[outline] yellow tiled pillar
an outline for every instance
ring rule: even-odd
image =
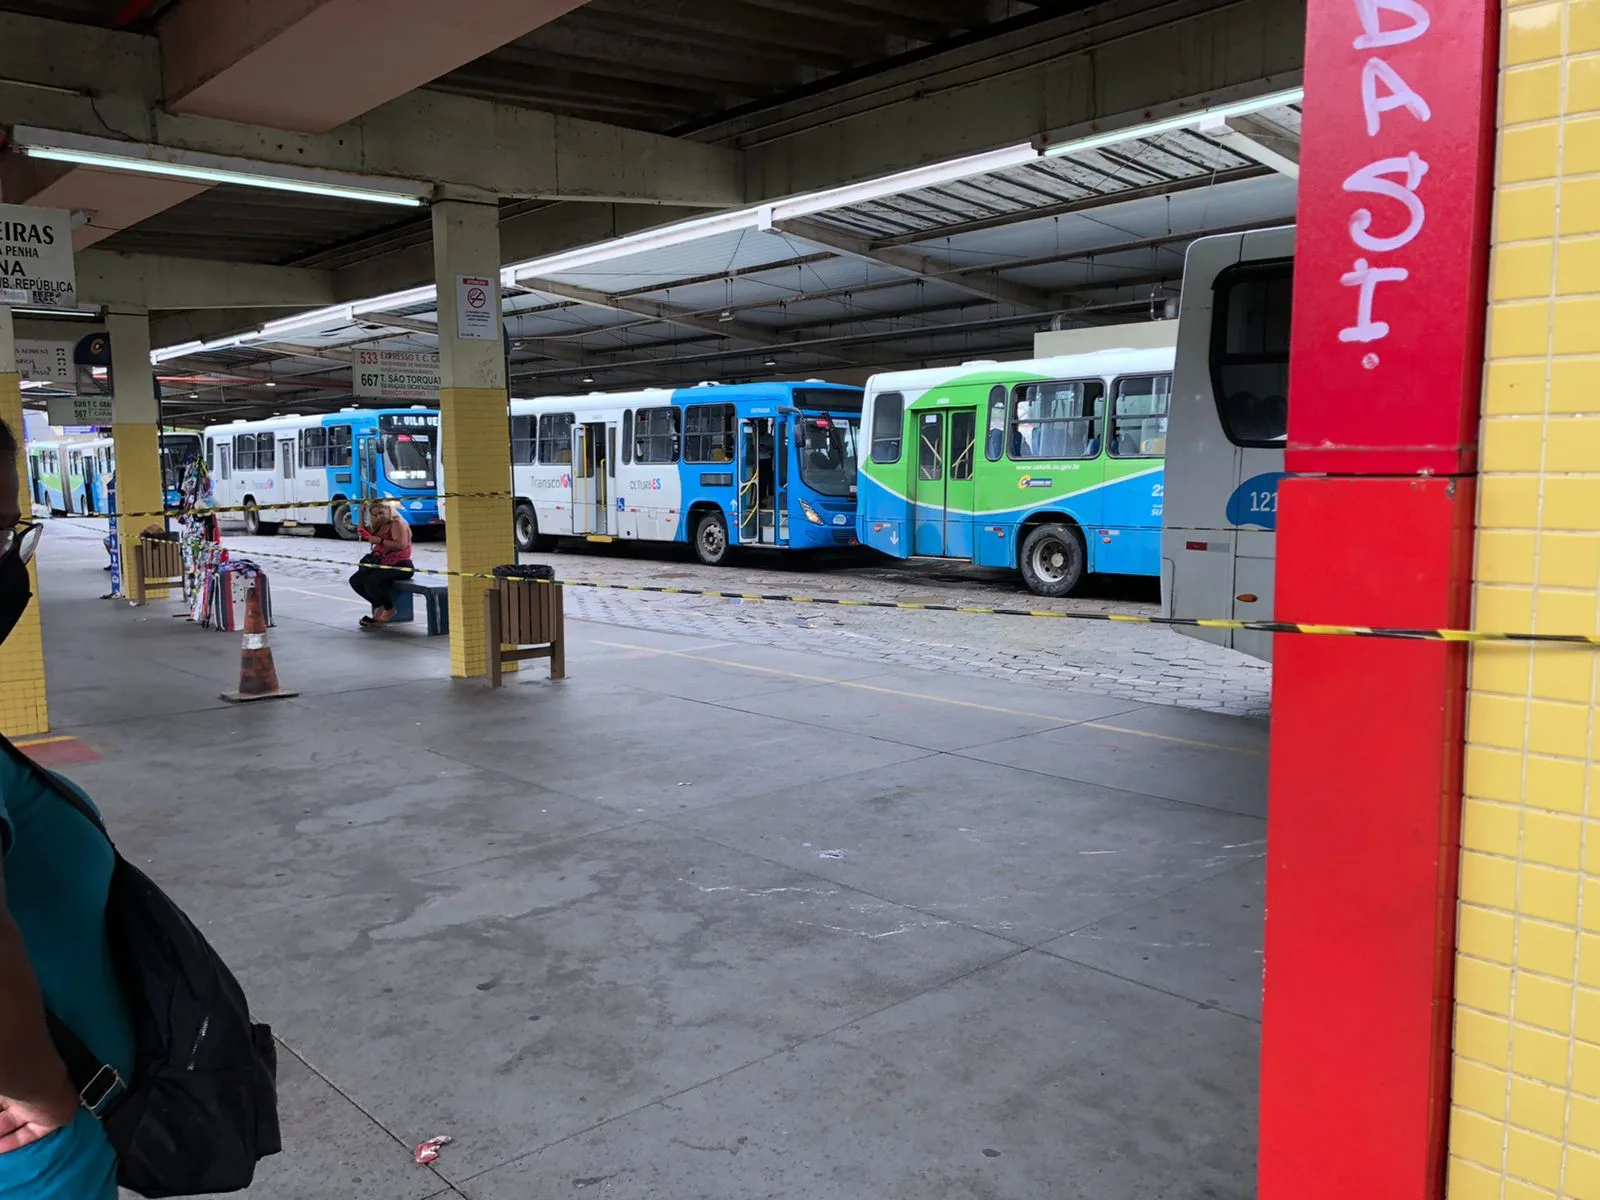
[[[1581,648],[1479,646],[1471,655],[1456,984],[1455,1051],[1447,1194],[1450,1200],[1522,1200],[1600,1197],[1600,826],[1600,762],[1597,758],[1597,651]],[[1477,628],[1596,634],[1600,586],[1600,0],[1549,0],[1508,6],[1503,17],[1500,135],[1481,458],[1475,618]]]
[[[507,409],[508,397],[500,314],[498,209],[493,204],[442,199],[432,209],[435,270],[439,300],[439,343],[441,363],[441,475],[451,496],[447,509],[447,563],[450,570],[488,576],[495,566],[516,562],[508,492],[511,471]],[[481,677],[487,672],[486,635],[482,597],[488,581],[452,575],[449,580],[451,671],[455,677]],[[481,325],[473,317],[485,313]]]
[[[42,602],[37,567],[30,567],[34,597],[19,623],[0,647],[0,733],[10,738],[45,732],[49,729],[41,617]],[[0,305],[0,417],[11,430],[17,442],[21,514],[26,520],[32,510],[24,448],[24,424],[19,376],[16,369],[12,310]]]
[[[135,562],[134,551],[141,533],[150,525],[163,523],[159,516],[135,514],[156,514],[165,506],[159,449],[159,410],[150,358],[151,347],[148,314],[142,310],[113,308],[106,315],[111,348],[111,381],[113,392],[113,446],[116,462],[116,507],[119,514],[119,537],[124,595],[132,596],[131,575]],[[169,590],[152,588],[147,595],[152,599],[164,598]]]

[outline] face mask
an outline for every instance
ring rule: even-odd
[[[28,568],[15,548],[0,558],[0,642],[4,641],[20,620],[27,608],[32,596]]]

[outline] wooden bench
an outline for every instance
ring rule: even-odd
[[[143,606],[148,602],[148,590],[183,586],[184,568],[181,543],[168,537],[141,536],[135,547],[134,560],[131,583],[134,605]]]
[[[415,621],[414,597],[421,597],[425,604],[427,636],[449,635],[448,586],[446,582],[414,578],[397,581],[393,586],[394,615],[391,624]]]
[[[503,664],[541,658],[550,658],[550,678],[565,679],[564,598],[562,585],[553,581],[498,580],[484,593],[488,682],[493,689],[502,686]]]

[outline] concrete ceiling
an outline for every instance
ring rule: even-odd
[[[41,136],[169,156],[209,156],[263,171],[293,171],[500,202],[503,261],[537,260],[694,217],[1026,143],[1051,143],[1298,84],[1304,32],[1303,0],[721,0],[507,0],[467,11],[435,0],[391,0],[392,27],[374,31],[366,0],[0,0],[0,116],[14,143]],[[619,278],[550,279],[572,291],[508,296],[516,374],[555,386],[763,372],[770,361],[807,372],[1024,348],[1034,328],[1065,312],[1150,310],[1175,284],[1186,238],[1230,223],[1230,205],[1251,218],[1292,216],[1292,191],[1240,141],[1188,137],[1126,155],[1073,156],[815,214],[808,222],[745,237],[730,261],[716,242]],[[0,152],[0,198],[80,211],[80,292],[89,301],[150,307],[156,346],[215,340],[299,311],[410,289],[431,280],[430,221],[416,210],[228,185],[209,186],[40,162]],[[350,344],[428,345],[426,302],[393,314],[411,327],[343,329],[310,356],[256,345],[173,360],[162,372],[206,378],[199,397],[283,406],[295,401],[289,375],[304,379],[303,403],[337,403]],[[1182,224],[1160,227],[1159,214],[1204,195]],[[271,370],[274,388],[252,392],[251,372]],[[1295,129],[1269,125],[1292,149]]]

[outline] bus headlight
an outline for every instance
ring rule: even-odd
[[[799,503],[801,510],[808,521],[819,526],[825,525],[825,521],[806,500],[802,499]]]

